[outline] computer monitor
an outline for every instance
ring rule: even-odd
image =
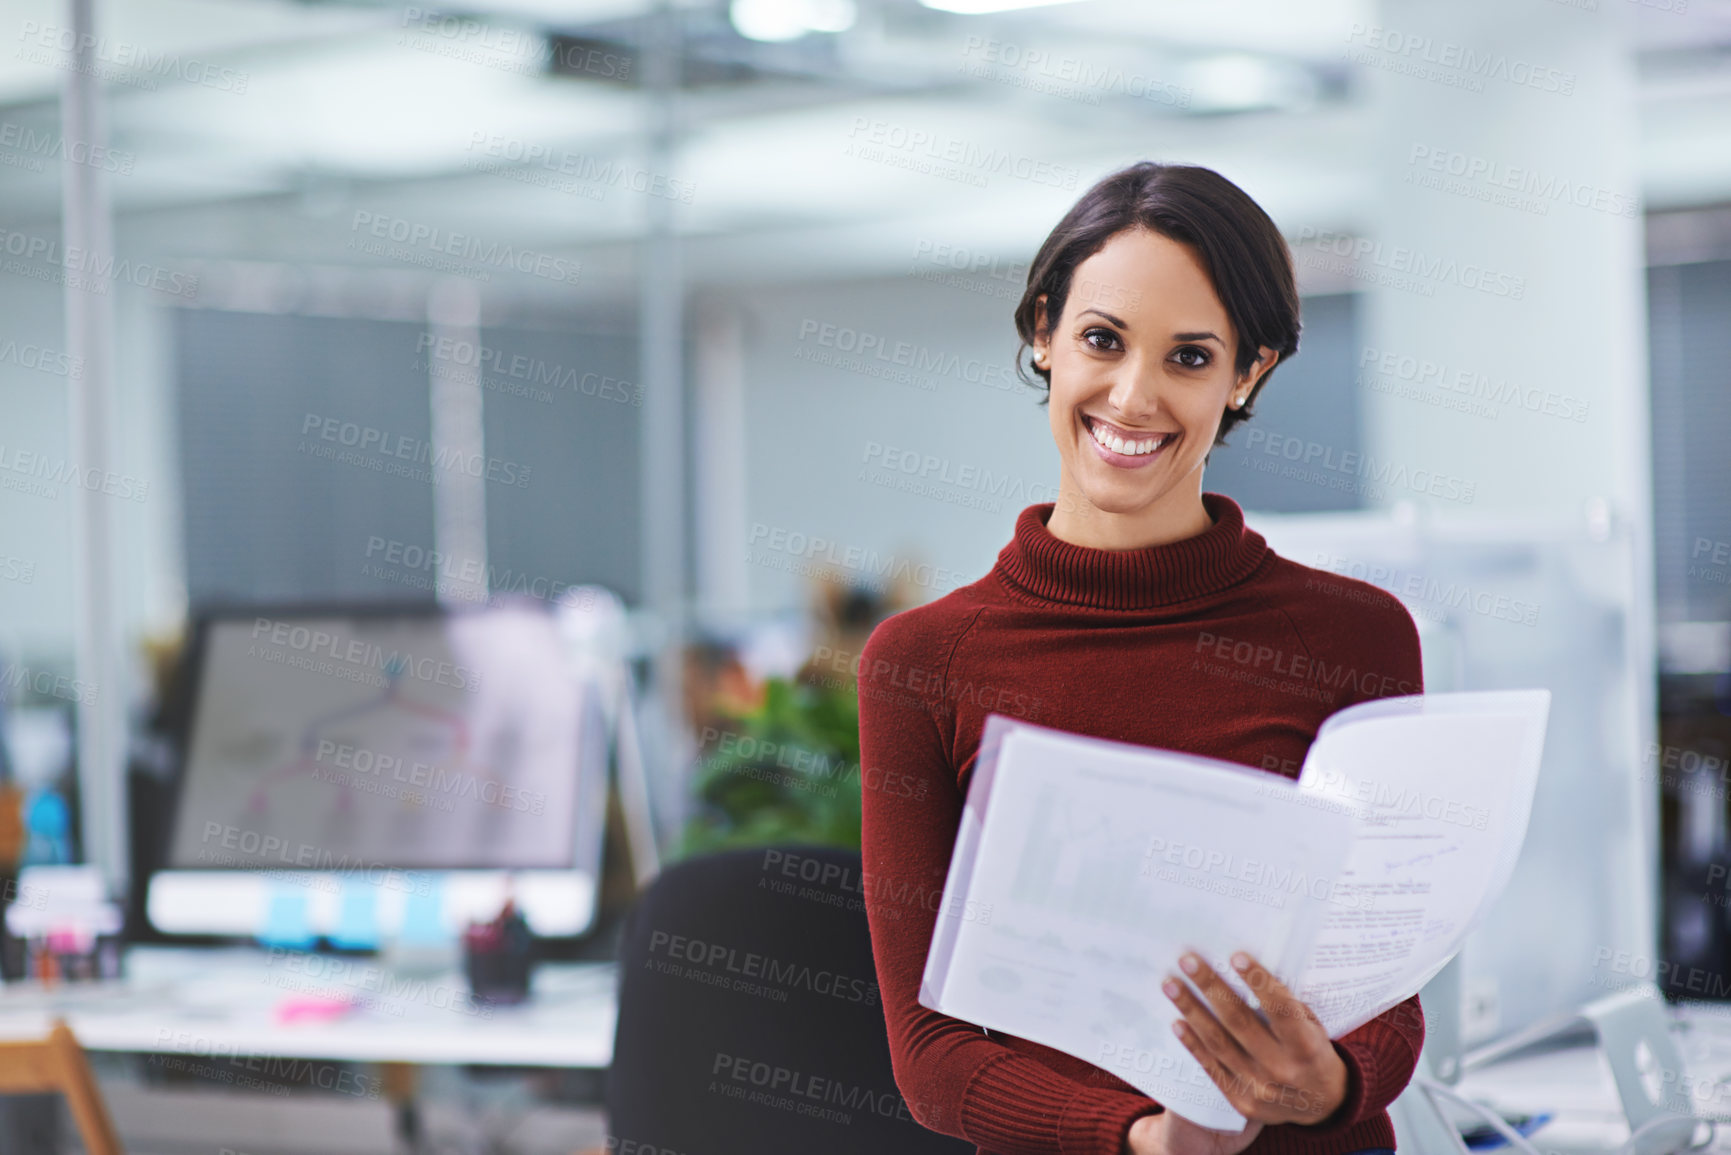
[[[1644,762],[1652,729],[1643,687],[1652,674],[1631,609],[1638,598],[1633,531],[1620,523],[1537,514],[1356,512],[1332,514],[1245,514],[1278,553],[1300,563],[1375,584],[1404,601],[1418,628],[1427,691],[1548,688],[1553,695],[1543,760],[1522,852],[1511,880],[1459,954],[1459,1021],[1438,1032],[1470,1051],[1566,1015],[1635,980],[1609,966],[1610,960],[1652,959],[1655,923],[1657,795]]]
[[[202,614],[192,642],[193,700],[183,744],[184,762],[162,867],[150,879],[146,912],[162,933],[365,939],[368,931],[388,939],[416,919],[449,935],[471,920],[493,917],[508,892],[539,935],[579,935],[593,921],[600,870],[608,746],[601,693],[572,661],[551,611],[533,602],[448,611],[434,607],[247,609]]]

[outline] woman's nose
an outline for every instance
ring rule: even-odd
[[[1108,397],[1114,408],[1128,420],[1151,416],[1159,411],[1161,399],[1160,394],[1161,383],[1154,368],[1141,360],[1127,360],[1119,366],[1119,371],[1109,390]]]

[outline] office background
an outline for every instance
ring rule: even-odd
[[[1015,5],[995,0],[479,0],[451,7],[257,0],[111,0],[93,8],[97,38],[78,56],[76,4],[13,0],[0,23],[0,676],[14,781],[58,784],[74,806],[68,854],[98,866],[117,895],[141,885],[132,780],[172,781],[174,756],[151,744],[188,622],[206,607],[335,603],[461,605],[603,585],[626,604],[655,850],[670,861],[689,849],[700,768],[712,757],[714,677],[794,678],[817,652],[844,669],[872,616],[939,596],[987,571],[1022,506],[1054,497],[1058,462],[1037,392],[1017,383],[1012,312],[1037,243],[1095,178],[1139,158],[1208,164],[1246,188],[1289,238],[1304,299],[1303,344],[1206,474],[1297,560],[1397,584],[1425,629],[1435,687],[1562,686],[1528,865],[1466,966],[1467,1035],[1489,1039],[1601,990],[1603,949],[1722,967],[1731,940],[1692,880],[1724,851],[1724,797],[1667,783],[1665,771],[1725,767],[1731,659],[1731,4],[1723,0],[1083,0]],[[1522,935],[1538,910],[1558,920],[1548,941]],[[428,465],[444,450],[483,469]]]

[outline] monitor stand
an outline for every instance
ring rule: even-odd
[[[1425,988],[1420,998],[1427,1010],[1427,1041],[1414,1081],[1390,1109],[1402,1145],[1424,1155],[1469,1155],[1454,1124],[1436,1102],[1464,1072],[1486,1067],[1532,1047],[1590,1038],[1606,1059],[1631,1136],[1624,1155],[1665,1155],[1690,1147],[1701,1121],[1692,1114],[1685,1088],[1685,1073],[1659,990],[1651,984],[1639,984],[1597,999],[1576,1011],[1549,1019],[1462,1056],[1459,1049],[1459,962],[1458,957]],[[1432,1036],[1428,1028],[1432,1021],[1450,1025]]]
[[[1591,1036],[1609,1064],[1631,1137],[1628,1155],[1657,1155],[1689,1146],[1699,1121],[1690,1111],[1681,1056],[1670,1034],[1670,1023],[1660,991],[1652,983],[1639,983],[1595,1000],[1573,1013],[1553,1018],[1469,1054],[1462,1069],[1480,1068],[1533,1046],[1584,1033]]]

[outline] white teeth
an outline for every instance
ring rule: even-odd
[[[1145,455],[1156,450],[1168,439],[1168,435],[1161,435],[1146,441],[1128,441],[1096,424],[1089,424],[1090,433],[1099,444],[1121,454],[1128,455]]]

